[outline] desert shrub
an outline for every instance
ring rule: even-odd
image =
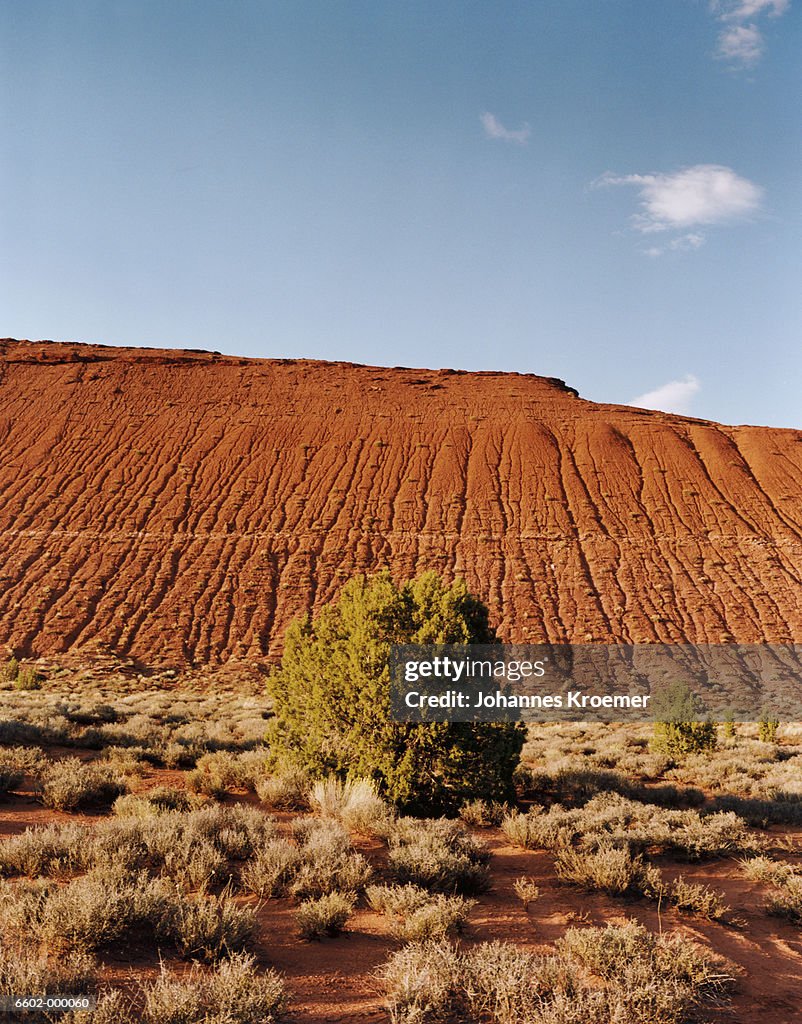
[[[171,852],[182,846],[186,848],[199,843],[207,843],[218,849],[226,858],[244,860],[275,835],[276,824],[274,820],[257,809],[243,806],[222,807],[215,804],[188,813],[166,812],[157,816],[147,827],[144,832],[150,855],[162,864]]]
[[[744,874],[751,880],[781,886],[795,875],[795,869],[790,863],[774,860],[767,856],[756,856],[751,858],[744,859],[740,862]]]
[[[766,906],[767,912],[772,915],[785,918],[795,925],[802,925],[802,877],[795,875],[786,879],[767,901]]]
[[[522,876],[515,880],[513,887],[515,894],[524,906],[524,910],[528,911],[529,906],[539,898],[540,894],[540,890],[534,880],[530,878]]]
[[[665,752],[672,756],[680,756],[688,754],[715,750],[717,743],[716,727],[714,722],[708,720],[704,721],[679,721],[655,722],[654,745],[656,750]]]
[[[40,690],[43,677],[31,666],[23,666],[18,669],[16,676],[12,681],[12,685],[15,690],[22,691]]]
[[[401,1024],[434,1024],[443,1020],[480,1021],[490,1024],[584,1024],[619,1021],[629,1024],[682,1024],[696,1015],[701,1004],[719,999],[732,980],[724,963],[681,937],[652,935],[633,922],[627,925],[569,930],[557,946],[557,956],[541,956],[504,942],[484,943],[463,952],[443,941],[409,945],[392,956],[377,972],[386,992],[391,1021]]]
[[[29,827],[22,833],[8,838],[0,844],[0,875],[23,875],[34,877],[45,875],[55,875],[76,869],[79,865],[86,832],[81,826],[70,824],[55,824],[42,827]]]
[[[196,767],[187,777],[187,786],[191,791],[214,797],[220,797],[230,790],[237,789],[248,789],[254,792],[258,784],[263,780],[268,759],[267,748],[239,753],[226,750],[205,753],[197,758]]]
[[[110,746],[103,749],[99,756],[99,761],[107,765],[122,776],[139,776],[143,774],[146,760],[146,751],[140,747],[134,747],[130,748],[114,746]]]
[[[758,722],[758,737],[761,742],[770,743],[776,743],[779,721],[770,711],[763,711]]]
[[[184,812],[199,809],[205,805],[203,798],[179,789],[167,787],[156,787],[143,793],[125,795],[117,798],[112,807],[113,813],[119,817],[149,818],[170,811]]]
[[[377,971],[377,976],[386,994],[388,1011],[393,1024],[422,1024],[446,1019],[447,1012],[454,1008],[457,1001],[462,964],[459,951],[447,942],[428,942],[408,945],[392,955]]]
[[[104,948],[117,942],[130,930],[140,928],[155,933],[169,908],[170,894],[164,884],[142,875],[133,875],[120,872],[91,872],[63,886],[40,882],[5,884],[1,895],[5,926],[12,935],[32,934],[53,948],[65,947],[88,951]]]
[[[94,980],[97,965],[92,955],[75,951],[57,954],[37,948],[33,943],[26,942],[0,944],[0,997],[43,996],[69,993],[75,995],[86,993]],[[17,1018],[7,1009],[3,1015],[8,1020],[29,1018],[27,1012]]]
[[[513,814],[503,820],[502,829],[509,841],[525,848],[555,848],[580,844],[588,849],[599,844],[610,843],[644,849],[649,848],[681,851],[690,859],[731,854],[756,849],[757,841],[750,833],[744,821],[732,812],[718,812],[704,815],[692,810],[677,810],[660,808],[612,794],[597,794],[581,808],[568,809],[555,804],[546,811],[540,806],[533,806],[526,815]]]
[[[630,921],[624,925],[608,925],[604,928],[569,928],[557,944],[557,951],[577,962],[597,977],[607,980],[625,978],[631,965],[646,967],[654,980],[670,980],[696,988],[699,993],[719,991],[732,983],[732,978],[727,972],[723,961],[680,934],[655,935],[636,922]]]
[[[312,810],[324,817],[332,817],[341,822],[348,829],[367,834],[384,830],[391,815],[388,806],[378,793],[376,783],[368,779],[349,779],[344,780],[331,776],[314,783],[309,792],[309,802]]]
[[[535,849],[542,845],[539,824],[536,820],[543,808],[538,807],[533,809],[528,813],[522,813],[518,811],[512,811],[504,816],[501,823],[501,830],[511,844],[526,849]]]
[[[0,678],[3,682],[12,683],[16,680],[20,667],[17,659],[13,656],[0,667]]]
[[[256,781],[256,791],[259,799],[269,807],[284,810],[306,810],[309,806],[308,797],[310,782],[307,772],[301,769],[287,769]]]
[[[270,1024],[275,1021],[286,1005],[283,982],[275,970],[258,971],[254,958],[246,954],[240,953],[221,963],[211,972],[193,968],[190,973],[178,976],[164,968],[156,981],[144,988],[144,1003],[142,1024],[209,1024],[215,1020],[229,1024]]]
[[[400,884],[412,883],[435,892],[469,894],[481,892],[489,887],[488,851],[455,822],[444,819],[423,820],[400,818],[388,835],[389,851],[389,866],[393,879]]]
[[[348,834],[339,823],[311,818],[297,820],[292,827],[300,848],[301,858],[290,887],[291,894],[301,899],[320,897],[337,890],[347,893],[360,892],[372,877],[372,869],[365,858],[352,850]]]
[[[188,972],[176,973],[162,965],[161,974],[153,981],[140,983],[132,999],[118,990],[109,990],[101,994],[95,1011],[74,1013],[59,1019],[66,1024],[273,1024],[280,1019],[286,1004],[283,981],[275,970],[259,970],[253,957],[244,953],[237,953],[207,971],[194,966]]]
[[[428,890],[412,885],[399,886],[370,886],[366,891],[368,902],[374,909],[390,918],[390,932],[394,938],[407,942],[421,942],[461,934],[465,927],[468,915],[475,902],[461,897],[432,894]]]
[[[355,896],[351,893],[342,893],[334,891],[313,899],[304,900],[297,909],[296,918],[302,938],[310,939],[319,938],[325,935],[334,936],[343,931],[345,924],[351,915],[355,904]]]
[[[255,852],[251,859],[241,868],[240,881],[242,888],[263,898],[285,895],[303,860],[303,856],[300,850],[284,839],[277,838],[269,841]]]
[[[680,876],[669,886],[668,895],[670,902],[682,912],[702,916],[711,920],[719,920],[725,916],[730,909],[723,901],[722,894],[705,885],[687,882]]]
[[[84,764],[77,758],[68,758],[50,763],[42,772],[37,781],[37,791],[44,805],[54,809],[70,811],[83,807],[95,805],[109,805],[119,796],[127,791],[127,784],[112,768],[96,763]]]
[[[501,723],[396,723],[390,719],[389,658],[392,643],[492,643],[495,639],[484,607],[459,581],[447,587],[433,572],[397,587],[387,572],[368,580],[360,576],[347,583],[337,602],[323,609],[315,619],[293,624],[287,631],[281,668],[268,681],[276,715],[270,724],[270,738],[277,755],[321,778],[331,774],[376,779],[391,803],[421,812],[456,810],[469,797],[503,801],[514,796],[512,780],[525,735],[521,726]]]
[[[690,754],[715,750],[717,745],[717,732],[715,723],[709,720],[699,721],[700,706],[697,698],[685,683],[677,682],[667,686],[663,691],[654,695],[652,702],[652,711],[655,715],[653,748],[672,757],[680,757]]]
[[[458,813],[463,822],[470,826],[486,828],[500,825],[508,811],[508,805],[494,801],[488,801],[479,799],[464,802]]]
[[[559,850],[555,862],[555,868],[559,878],[589,891],[600,891],[615,895],[645,893],[655,884],[655,877],[640,856],[633,856],[628,847],[617,847],[607,843],[593,849],[565,847]]]
[[[219,897],[183,897],[172,902],[167,913],[159,924],[158,934],[172,942],[183,955],[196,959],[215,960],[242,949],[255,930],[255,913],[251,908],[238,906],[226,893]]]
[[[0,754],[0,761],[6,770],[31,775],[38,775],[50,762],[39,747],[14,746],[3,748]]]

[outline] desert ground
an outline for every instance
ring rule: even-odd
[[[0,691],[0,891],[3,937],[0,974],[5,992],[45,979],[50,991],[85,991],[101,996],[96,1014],[53,1017],[62,1020],[220,1021],[237,999],[241,1021],[287,1020],[299,1024],[399,1021],[620,1021],[789,1024],[797,1018],[802,962],[802,728],[782,724],[771,741],[759,740],[755,725],[718,726],[717,750],[671,759],[650,747],[651,727],[578,724],[531,726],[518,775],[517,807],[470,802],[453,821],[402,820],[369,789],[271,772],[264,736],[269,707],[261,676],[242,667],[141,674],[132,663],[108,659],[41,662]],[[211,1009],[203,1019],[186,1007],[201,991]],[[515,985],[516,971],[529,971],[527,983]]]

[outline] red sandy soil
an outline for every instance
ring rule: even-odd
[[[26,656],[101,649],[150,661],[196,662],[276,656],[288,621],[328,601],[354,572],[388,566],[400,578],[433,568],[450,577],[458,573],[487,602],[500,635],[508,641],[802,641],[802,432],[747,426],[730,427],[690,418],[584,401],[558,380],[529,375],[380,368],[299,360],[249,360],[208,353],[0,340],[0,642]]]
[[[634,918],[653,931],[678,931],[733,962],[738,984],[730,1004],[707,1011],[703,1018],[717,1024],[792,1024],[799,1019],[799,997],[802,980],[802,930],[782,920],[767,916],[763,907],[768,888],[744,878],[735,859],[722,859],[696,864],[680,863],[666,856],[655,860],[667,880],[679,875],[721,891],[731,909],[724,924],[686,916],[666,907],[658,915],[657,904],[643,899],[617,899],[600,894],[584,894],[556,882],[552,855],[544,851],[532,852],[510,847],[499,829],[475,830],[491,850],[492,889],[477,898],[464,943],[505,940],[546,953],[569,926],[602,926]],[[253,948],[261,964],[277,968],[285,977],[293,1024],[384,1024],[388,1021],[375,971],[400,944],[389,938],[383,918],[365,907],[354,913],[348,932],[334,939],[308,943],[298,936],[292,901],[278,898],[264,903],[258,912],[258,931]],[[0,837],[20,833],[25,827],[59,821],[97,822],[99,816],[50,812],[25,795],[9,796],[0,806]],[[103,954],[103,980],[120,986],[157,975],[159,956],[152,948],[136,945]],[[149,770],[136,789],[148,789],[155,785],[182,786],[185,774],[178,770]],[[514,892],[513,883],[522,875],[534,879],[541,894],[526,912]],[[802,830],[774,828],[769,834],[774,845],[787,845],[795,853],[802,851]],[[365,839],[356,843],[381,875],[386,856],[379,841]],[[185,961],[166,959],[166,965],[180,971],[189,968]],[[287,825],[293,815],[279,813],[279,821]]]

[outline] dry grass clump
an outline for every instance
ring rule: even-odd
[[[38,775],[49,763],[48,759],[39,747],[23,746],[5,746],[0,753],[0,762],[8,770],[22,773],[24,775]]]
[[[595,849],[564,847],[559,849],[555,861],[555,868],[559,878],[589,891],[601,891],[612,895],[641,894],[651,890],[655,882],[654,870],[646,865],[640,855],[633,856],[628,847],[617,847],[608,843],[600,845]]]
[[[374,909],[390,918],[390,932],[393,937],[405,942],[419,942],[459,935],[464,931],[469,913],[476,901],[457,896],[434,894],[418,886],[409,884],[402,886],[370,886],[366,891],[368,902]]]
[[[117,871],[147,871],[148,875],[168,877],[186,890],[206,889],[213,884],[222,888],[236,877],[240,865],[275,838],[276,822],[255,808],[213,806],[194,811],[161,810],[143,798],[124,797],[114,808],[134,812],[101,821],[93,828],[66,823],[30,829],[0,844],[0,874],[55,875],[82,870]],[[154,801],[177,802],[173,791],[153,791]],[[127,803],[136,800],[134,808]]]
[[[613,895],[641,895],[651,899],[663,900],[677,907],[681,912],[702,916],[712,920],[721,920],[731,910],[723,901],[722,894],[707,886],[685,881],[681,876],[671,883],[664,882],[657,868],[644,862],[642,855],[633,855],[628,847],[605,844],[594,849],[565,847],[558,850],[555,867],[558,877],[587,891],[600,891]]]
[[[177,974],[162,966],[161,975],[153,982],[141,983],[131,999],[118,990],[109,990],[100,995],[95,1011],[74,1013],[60,1019],[66,1024],[273,1024],[280,1019],[286,1006],[286,998],[282,978],[273,969],[259,970],[253,956],[239,952],[209,971],[194,966],[189,972]]]
[[[681,912],[695,915],[718,921],[724,918],[730,910],[729,906],[725,904],[721,893],[705,885],[687,882],[680,876],[667,888],[667,895],[669,902]]]
[[[112,807],[112,812],[118,817],[151,817],[170,811],[184,812],[199,809],[208,803],[204,798],[180,789],[160,786],[143,793],[125,795],[117,798]]]
[[[353,849],[349,835],[340,823],[331,819],[302,818],[293,823],[293,840],[273,837],[259,847],[240,871],[240,883],[246,890],[265,898],[289,894],[300,899],[314,899],[336,891],[355,894],[361,892],[372,876],[372,870],[367,860]]]
[[[464,823],[470,826],[484,828],[498,826],[509,811],[509,806],[495,801],[489,801],[482,799],[475,799],[464,803],[460,809],[459,816]]]
[[[793,875],[767,900],[766,907],[768,914],[785,918],[794,924],[802,926],[802,877]]]
[[[100,752],[99,761],[108,766],[122,776],[140,776],[144,773],[147,760],[147,753],[143,747],[126,747],[110,746],[105,748]]]
[[[43,804],[49,808],[70,811],[89,806],[108,806],[119,796],[127,792],[127,783],[112,767],[96,763],[83,764],[78,758],[69,758],[52,762],[43,768],[37,780],[36,789]]]
[[[677,936],[655,936],[632,921],[628,925],[568,930],[552,957],[536,955],[506,942],[485,943],[464,952],[442,941],[407,946],[391,957],[378,973],[387,993],[391,1021],[397,1024],[430,1024],[445,1019],[480,1020],[489,1024],[588,1024],[592,1021],[625,1021],[629,1024],[681,1024],[696,1014],[701,1005],[718,1000],[733,980],[723,964],[700,947]]]
[[[202,754],[197,760],[196,767],[187,777],[187,786],[190,791],[214,797],[220,797],[229,791],[242,789],[256,791],[257,785],[264,778],[268,756],[268,748],[262,747],[254,750],[237,753],[225,750]]]
[[[87,833],[83,826],[67,823],[27,829],[22,833],[8,838],[0,844],[0,874],[5,876],[22,875],[33,877],[44,875],[53,876],[76,870],[80,863]]]
[[[354,893],[361,891],[372,877],[372,870],[366,859],[352,849],[349,835],[337,821],[306,818],[293,823],[293,833],[300,850],[301,857],[290,887],[291,894],[300,899],[317,898],[335,891]]]
[[[310,940],[327,936],[335,936],[341,933],[355,906],[356,898],[352,893],[344,893],[333,891],[319,897],[305,900],[300,905],[296,913],[296,920],[302,937]]]
[[[54,994],[82,994],[87,992],[95,976],[96,966],[94,958],[85,952],[75,951],[60,954],[37,948],[29,941],[0,944],[0,996],[42,996]]]
[[[385,831],[393,815],[389,807],[379,794],[376,783],[369,779],[358,778],[342,780],[333,776],[314,782],[309,792],[309,803],[313,811],[325,818],[328,817],[340,821],[347,829],[364,834],[373,834]]]
[[[192,958],[215,959],[241,948],[254,930],[255,918],[252,910],[238,906],[226,895],[218,897],[187,897],[161,879],[154,879],[146,874],[107,870],[94,870],[62,886],[41,880],[31,882],[5,883],[0,891],[3,929],[8,936],[18,939],[31,935],[49,948],[90,951],[108,948],[122,941],[130,942],[131,936],[175,946],[182,954]]]
[[[217,897],[206,897],[200,896],[178,899],[172,904],[167,915],[160,924],[159,933],[174,944],[184,956],[196,959],[216,960],[242,949],[254,932],[256,925],[255,913],[251,908],[238,906],[227,894]]]
[[[393,825],[388,833],[389,864],[393,879],[400,884],[412,883],[434,892],[467,895],[484,891],[489,887],[489,852],[455,822],[445,819],[421,820],[401,817]]]
[[[744,858],[740,863],[744,874],[751,880],[780,886],[786,883],[790,878],[795,876],[796,872],[794,866],[786,862],[775,860],[767,856],[758,856],[750,858]]]
[[[286,894],[292,881],[300,867],[303,860],[301,849],[284,839],[276,838],[269,841],[257,850],[254,854],[243,866],[240,873],[240,883],[243,889],[265,899]]]
[[[63,886],[44,881],[5,883],[0,893],[4,930],[18,938],[31,934],[51,948],[70,948],[87,951],[104,948],[115,943],[134,929],[141,929],[155,935],[169,908],[170,894],[165,885],[146,876],[107,872],[92,872]]]
[[[133,685],[141,688],[125,694],[131,683],[123,679],[96,687],[92,700],[85,694],[92,681],[77,677],[72,693],[67,685],[49,680],[44,689],[23,693],[0,692],[0,743],[26,743],[59,744],[101,750],[111,747],[130,748],[149,761],[170,766],[192,767],[204,754],[217,751],[248,752],[262,746],[268,702],[264,694],[250,695],[206,688],[202,693],[187,684],[177,691],[171,678],[170,689],[151,689],[144,679]]]
[[[283,810],[307,810],[309,806],[309,794],[310,780],[308,774],[300,769],[290,769],[261,779],[256,782],[256,792],[260,800],[268,807]]]
[[[533,879],[523,876],[516,879],[513,885],[514,892],[523,905],[525,911],[528,911],[530,905],[536,901],[540,895],[540,889]]]
[[[677,850],[690,859],[719,856],[756,849],[759,844],[742,819],[730,812],[719,812],[703,815],[693,810],[674,810],[630,800],[614,793],[596,795],[581,808],[568,809],[556,804],[547,810],[534,805],[526,815],[515,813],[507,816],[502,823],[502,830],[511,843],[528,849],[570,846],[577,842],[587,848],[602,844],[627,845],[642,849]]]

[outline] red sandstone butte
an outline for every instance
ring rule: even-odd
[[[431,569],[462,577],[488,604],[500,636],[508,641],[802,641],[802,432],[732,425],[585,401],[558,380],[528,375],[385,368],[302,360],[254,360],[201,352],[5,340],[0,348],[0,644],[22,655],[44,655],[101,648],[154,663],[275,657],[291,619],[330,600],[351,575],[387,566],[400,579]]]

